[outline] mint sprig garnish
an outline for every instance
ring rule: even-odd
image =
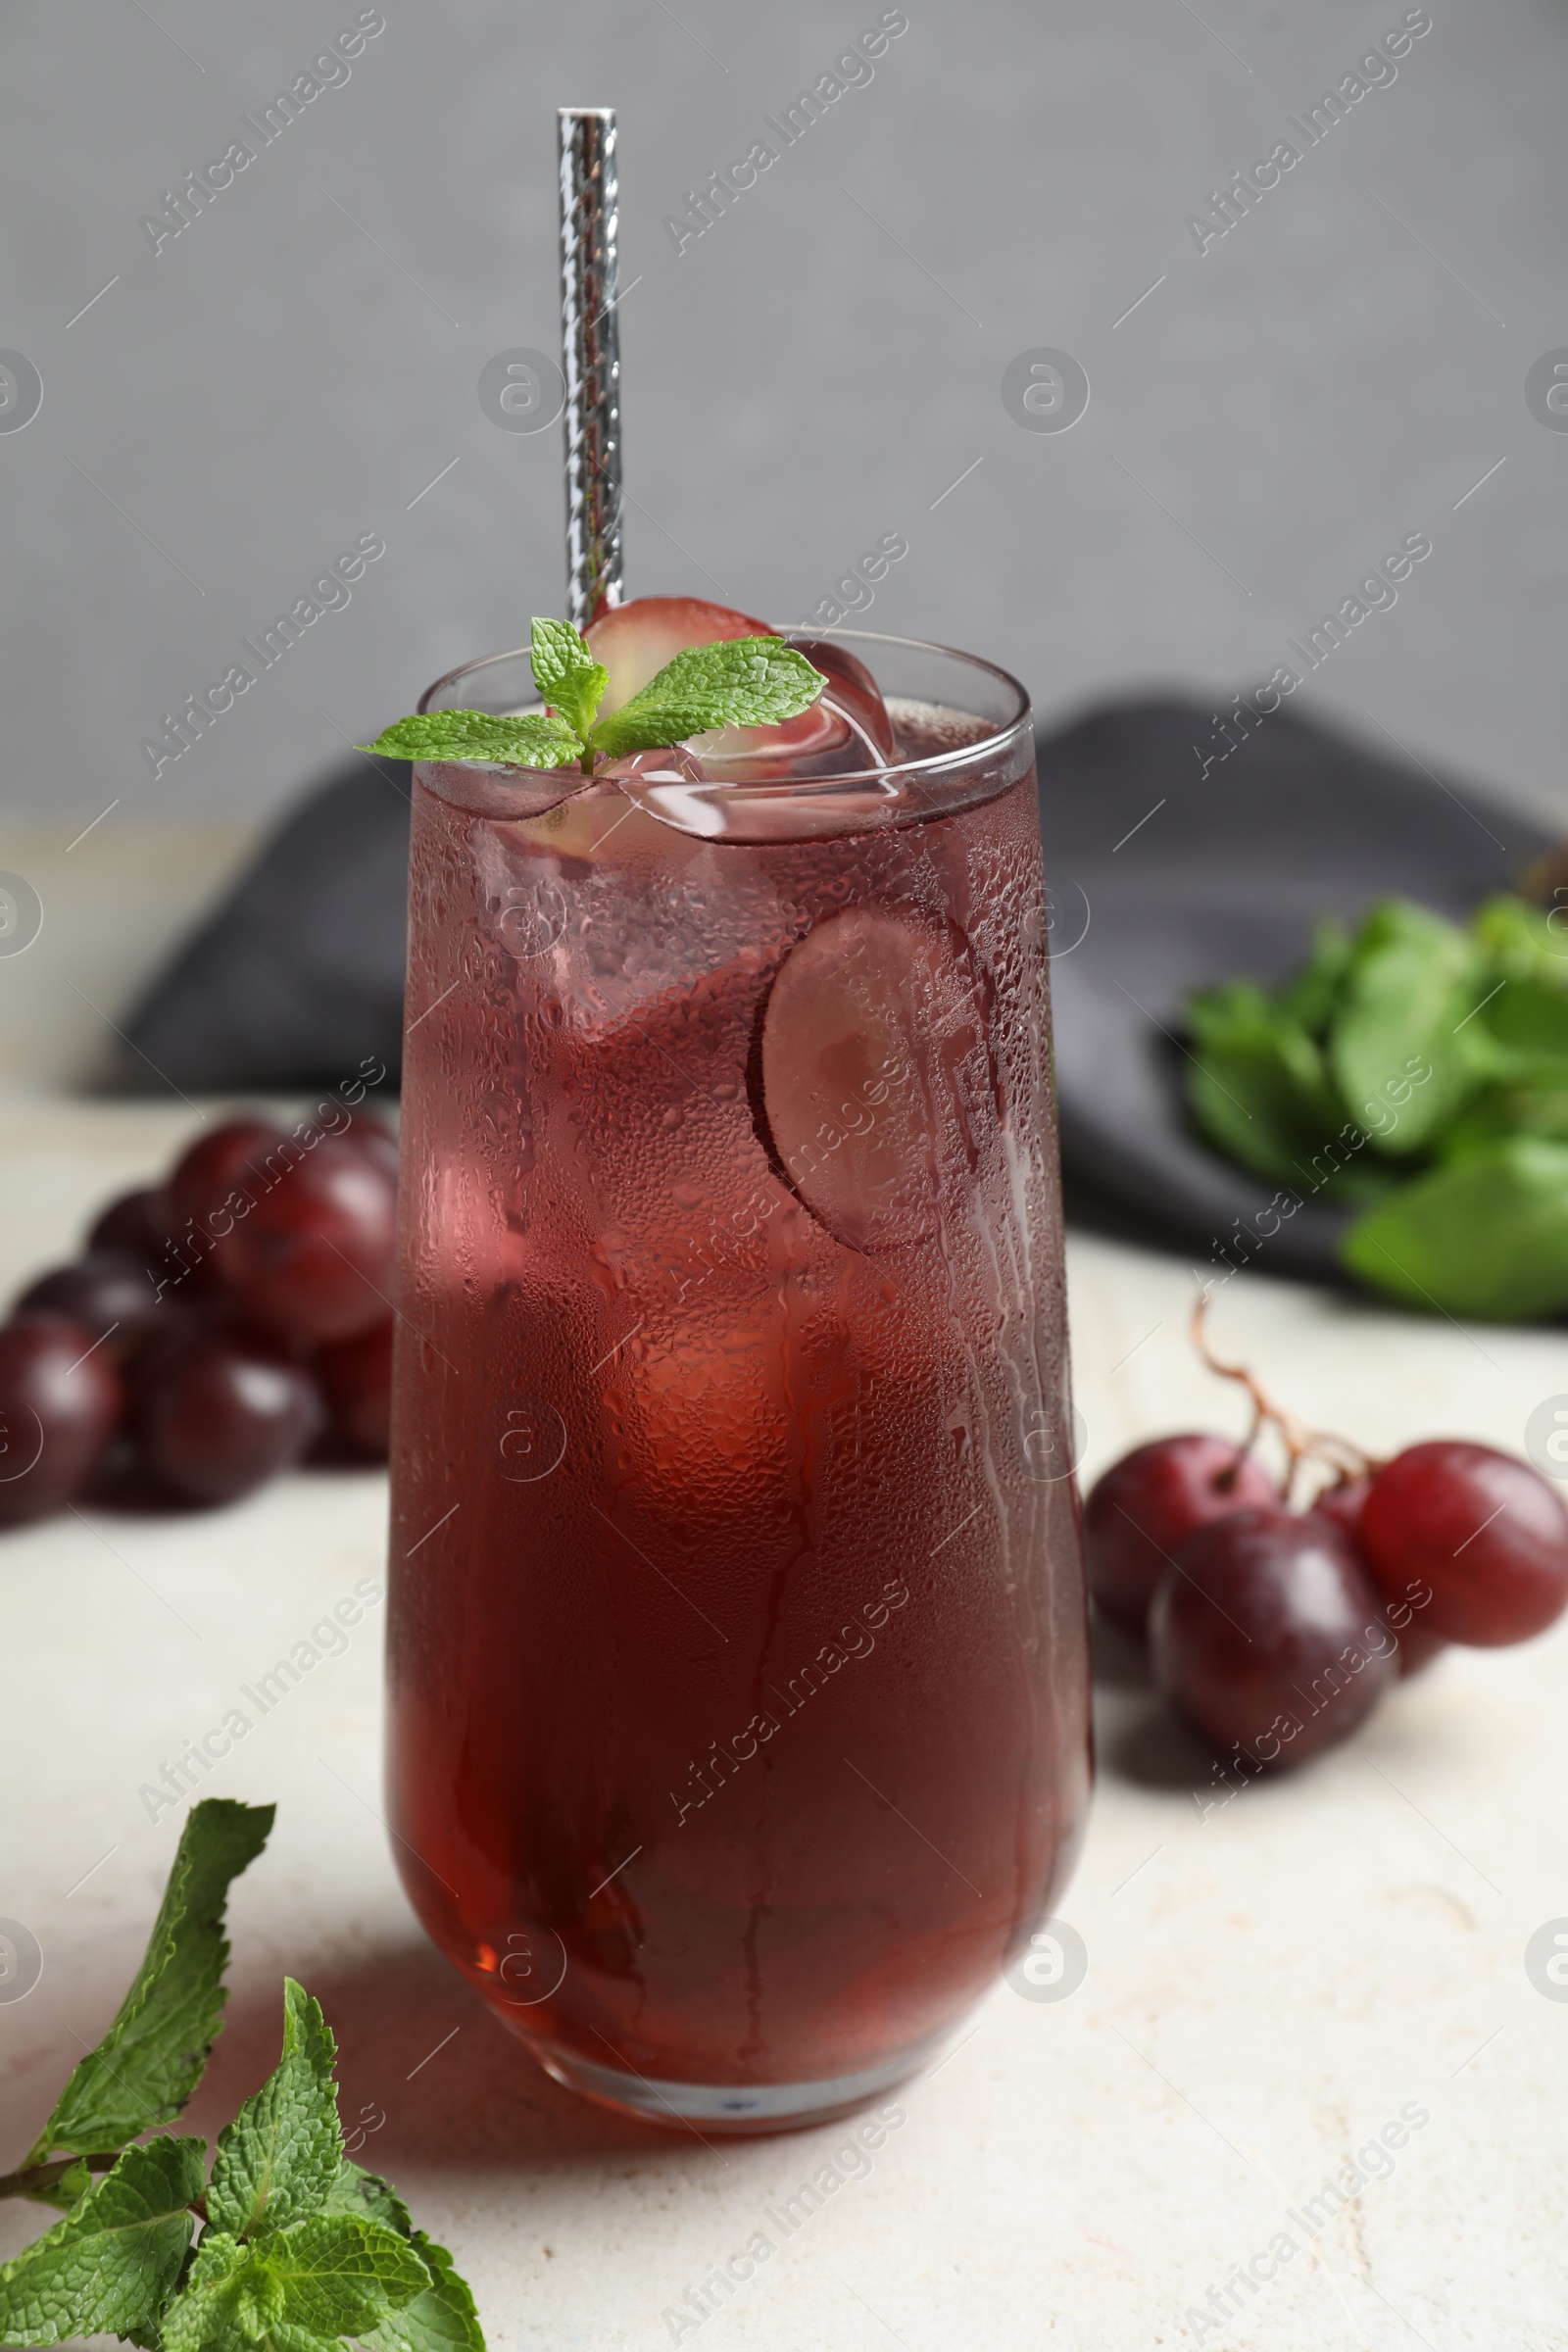
[[[452,763],[509,763],[554,769],[581,757],[582,739],[564,720],[545,714],[501,715],[459,710],[405,717],[387,729],[371,745],[358,747],[379,757]]]
[[[582,635],[568,623],[535,617],[530,623],[530,665],[540,694],[577,734],[579,746],[587,740],[609,682],[608,670],[595,660]]]
[[[461,764],[498,762],[552,768],[575,760],[589,776],[599,760],[677,744],[719,727],[778,725],[810,708],[827,681],[805,657],[778,637],[760,635],[690,647],[677,654],[647,685],[603,719],[596,716],[610,680],[583,636],[567,623],[535,618],[531,625],[530,662],[536,686],[549,711],[503,716],[459,709],[404,717],[363,749],[374,756]]]
[[[430,2274],[413,2245],[383,2224],[349,2217],[318,2215],[249,2243],[211,2230],[203,2238],[187,2281],[162,2325],[163,2352],[243,2352],[244,2347],[276,2347],[278,2352],[309,2352],[346,2336],[360,2337],[430,2287]]]
[[[61,2206],[65,2217],[0,2269],[0,2344],[37,2346],[109,2331],[151,2352],[344,2352],[349,2339],[375,2352],[485,2352],[473,2299],[447,2252],[416,2228],[396,2191],[344,2157],[335,2084],[335,2042],[316,2001],[286,1978],[280,2065],[220,2134],[210,2180],[204,2140],[170,2135],[128,2145],[178,2112],[198,2084],[221,2021],[227,1949],[221,1927],[229,1883],[264,1846],[275,1809],[206,1799],[191,1810],[143,1964],[103,2043],[77,2066],[24,2165],[0,2180],[0,2192]]]
[[[675,743],[718,727],[776,725],[804,711],[820,695],[826,680],[804,656],[775,636],[756,636],[686,648],[622,707],[594,725],[590,739],[595,749],[612,758]]]
[[[204,2187],[203,2143],[198,2139],[167,2137],[122,2152],[106,2178],[87,2188],[68,2216],[0,2270],[0,2338],[11,2344],[51,2344],[73,2337],[110,2331],[133,2341],[147,2343],[177,2283],[194,2228],[190,2207]]]
[[[222,1922],[229,1883],[263,1850],[276,1808],[208,1799],[188,1819],[144,1959],[112,2025],[98,2046],[76,2065],[25,2164],[30,2168],[62,2148],[83,2157],[112,2151],[178,2115],[200,2081],[220,2027],[226,1994],[221,1981],[229,1952]]]
[[[266,2085],[242,2106],[236,2119],[220,2135],[206,2206],[211,2227],[239,2238],[282,2227],[322,2207],[343,2159],[334,2082],[335,2045],[318,2004],[293,1980],[285,1980],[283,2048],[279,2065]]]

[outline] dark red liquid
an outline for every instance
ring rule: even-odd
[[[504,822],[488,778],[454,806],[421,777],[416,795],[393,1454],[390,1805],[406,1886],[431,1936],[543,2057],[671,2082],[731,2086],[831,2081],[914,2053],[979,1995],[1050,1908],[1081,1833],[1089,1782],[1084,1593],[1066,1431],[1065,1340],[1039,844],[1032,775],[961,813],[845,838],[751,843],[692,839],[605,789],[538,819]],[[817,1051],[846,1093],[845,1127],[805,1150],[785,1081]],[[877,915],[839,976],[820,928],[849,909]],[[766,1028],[771,1001],[798,1023],[849,1006],[845,1035]],[[807,985],[770,997],[786,958],[816,935]],[[858,1004],[890,1079],[865,1078]]]

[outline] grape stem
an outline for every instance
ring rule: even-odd
[[[1316,1431],[1274,1400],[1249,1367],[1225,1363],[1214,1354],[1206,1330],[1208,1299],[1205,1294],[1195,1301],[1190,1326],[1191,1339],[1200,1358],[1211,1373],[1244,1386],[1252,1406],[1252,1422],[1241,1449],[1244,1455],[1251,1451],[1266,1424],[1276,1428],[1287,1452],[1287,1467],[1281,1487],[1282,1501],[1289,1503],[1299,1468],[1306,1462],[1321,1463],[1333,1471],[1336,1484],[1369,1476],[1383,1465],[1378,1459],[1336,1433]]]

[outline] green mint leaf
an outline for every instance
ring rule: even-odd
[[[530,654],[532,671],[539,693],[582,738],[586,739],[609,682],[608,670],[596,661],[583,636],[567,622],[536,618],[532,619]]]
[[[181,2290],[167,2313],[161,2332],[164,2352],[198,2352],[198,2346],[237,2352],[248,2340],[241,2322],[242,2278],[249,2261],[248,2250],[228,2233],[210,2229],[205,2231]]]
[[[320,2210],[327,2214],[344,2214],[375,2220],[394,2229],[407,2239],[415,2235],[411,2216],[405,2202],[384,2179],[361,2169],[345,2156]]]
[[[411,2244],[389,2226],[343,2216],[316,2216],[253,2249],[266,2274],[265,2293],[277,2299],[276,2317],[285,2325],[304,2328],[318,2334],[362,2334],[428,2289],[431,2276]]]
[[[485,2352],[485,2341],[471,2291],[456,2269],[450,2254],[420,2230],[414,2231],[412,2242],[430,2274],[431,2285],[362,2337],[370,2352]]]
[[[1568,1083],[1568,909],[1555,905],[1550,912],[1501,892],[1478,906],[1468,923],[1490,965],[1481,993],[1485,1002],[1474,1022],[1502,1050],[1502,1077],[1541,1077],[1547,1082]]]
[[[205,2143],[195,2138],[162,2137],[145,2146],[126,2148],[113,2168],[65,2218],[0,2269],[0,2341],[8,2345],[44,2345],[101,2332],[152,2334],[164,2304],[176,2283],[194,2227],[188,2205],[203,2192]]]
[[[1212,1145],[1258,1175],[1298,1188],[1313,1183],[1312,1159],[1348,1124],[1315,1042],[1250,982],[1236,981],[1192,996],[1187,1006],[1195,1056],[1187,1068],[1188,1101],[1196,1123]]]
[[[254,2352],[255,2345],[277,2337],[252,2289],[255,2283],[252,2253],[229,2234],[210,2229],[205,2231],[182,2287],[169,2309],[161,2329],[161,2352]]]
[[[323,2211],[368,2214],[393,2228],[412,2242],[430,2272],[431,2285],[362,2339],[371,2352],[485,2352],[483,2335],[470,2289],[456,2270],[449,2252],[414,2227],[404,2202],[385,2180],[345,2159]]]
[[[1492,984],[1474,941],[1446,920],[1407,901],[1389,899],[1372,907],[1357,936],[1329,1035],[1328,1060],[1350,1116],[1373,1134],[1374,1149],[1395,1157],[1422,1151],[1433,1136],[1448,1125],[1490,1072],[1485,1032],[1472,1017]],[[1378,1107],[1418,1063],[1431,1071],[1389,1124],[1380,1123]]]
[[[1417,1178],[1358,1221],[1342,1244],[1342,1259],[1360,1280],[1410,1306],[1487,1321],[1536,1321],[1568,1307],[1568,1145],[1521,1137]]]
[[[1337,917],[1326,917],[1314,926],[1312,953],[1308,960],[1274,997],[1277,1009],[1305,1032],[1316,1043],[1325,1037],[1338,1003],[1341,986],[1352,960],[1352,942],[1346,927]]]
[[[274,2073],[220,2135],[206,2206],[213,2229],[239,2237],[273,2231],[320,2209],[334,2183],[342,2157],[334,2077],[335,2043],[318,2003],[293,1980],[285,1978],[282,2056]]]
[[[269,2341],[290,2352],[316,2341],[365,2333],[430,2287],[430,2274],[416,2251],[396,2231],[368,2220],[318,2215],[258,2242],[244,2245],[225,2232],[205,2233],[185,2289],[172,2305],[163,2326],[163,2352],[237,2352]]]
[[[1568,993],[1552,979],[1534,973],[1498,979],[1488,974],[1480,985],[1482,1003],[1472,1024],[1497,1051],[1499,1075],[1562,1080],[1568,1073]]]
[[[248,2311],[244,2327],[231,2307],[218,2297],[205,2297],[196,2303],[183,2294],[176,2299],[170,2316],[174,2327],[166,2326],[156,2343],[146,2348],[148,2352],[169,2352],[176,2339],[184,2352],[346,2352],[342,2338],[318,2336],[308,2330],[254,2318]]]
[[[50,2166],[29,2185],[20,2192],[30,2200],[51,2205],[63,2212],[70,2212],[92,2185],[94,2176],[85,2161],[80,2160],[64,2166],[58,2172]]]
[[[458,709],[406,717],[387,729],[370,745],[357,747],[374,756],[413,760],[451,763],[510,764],[551,769],[582,757],[583,743],[564,718],[538,713],[501,715]]]
[[[1484,1091],[1444,1134],[1434,1139],[1433,1150],[1445,1165],[1475,1157],[1520,1136],[1568,1143],[1568,1069],[1559,1065],[1554,1077],[1542,1076],[1495,1084]]]
[[[636,751],[670,746],[718,727],[774,725],[800,714],[818,698],[826,681],[805,657],[777,637],[756,636],[692,647],[682,650],[646,687],[590,729],[592,750],[615,759]]]
[[[1546,910],[1504,892],[1485,901],[1471,916],[1471,930],[1492,962],[1495,976],[1512,980],[1538,980],[1559,992],[1568,993],[1568,911],[1559,904]]]
[[[222,1924],[229,1883],[263,1850],[276,1808],[210,1798],[194,1806],[186,1822],[152,1936],[135,1979],[101,2044],[77,2064],[26,2162],[32,2166],[58,2150],[82,2155],[111,2152],[177,2115],[198,2083],[220,2028],[226,1993],[221,1981],[229,1952]]]

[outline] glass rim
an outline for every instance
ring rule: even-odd
[[[912,653],[953,660],[1003,684],[1013,701],[1013,716],[999,724],[986,723],[986,732],[967,743],[918,757],[808,779],[808,787],[818,789],[928,774],[997,758],[1013,747],[1021,735],[1033,728],[1032,699],[1020,681],[998,663],[945,644],[891,633],[823,625],[790,627],[776,632],[786,642],[824,640],[894,647]],[[436,695],[461,680],[507,662],[530,660],[526,644],[466,662],[435,680],[418,699],[416,713],[426,715]],[[779,796],[782,780],[755,782],[714,779],[707,789],[727,794]],[[493,772],[535,772],[512,763],[495,762]],[[782,785],[798,793],[806,787]]]

